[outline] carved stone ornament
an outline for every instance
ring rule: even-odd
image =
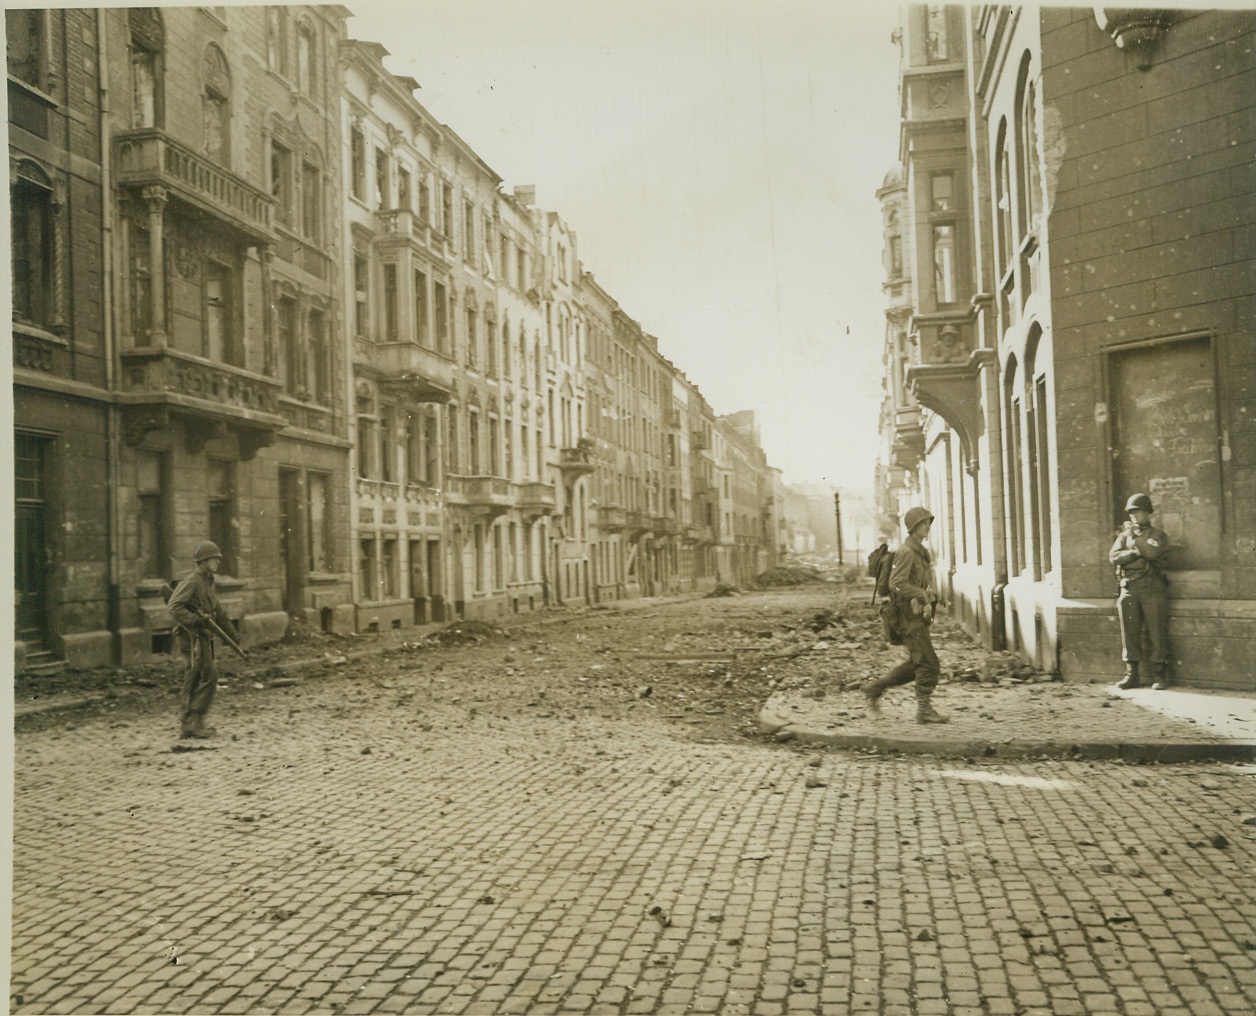
[[[1146,71],[1152,67],[1156,50],[1170,27],[1183,17],[1183,11],[1171,9],[1127,7],[1094,7],[1095,20],[1100,28],[1112,38],[1118,47],[1127,51],[1133,56],[1139,70]]]

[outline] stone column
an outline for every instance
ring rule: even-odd
[[[276,358],[274,344],[275,331],[272,268],[274,257],[274,244],[261,244],[259,248],[261,271],[263,346],[263,373],[268,376],[276,376]]]
[[[167,191],[158,185],[143,188],[143,197],[148,216],[149,237],[150,245],[152,303],[151,312],[151,326],[148,345],[164,348],[169,342],[166,327],[164,249],[163,227],[164,211],[168,198]]]

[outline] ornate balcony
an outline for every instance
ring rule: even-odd
[[[625,528],[635,535],[642,535],[653,532],[653,519],[648,513],[639,511],[627,511],[625,515]]]
[[[115,140],[115,162],[117,183],[136,187],[155,186],[164,188],[170,196],[222,220],[230,221],[238,230],[256,240],[265,242],[273,239],[273,201],[267,194],[176,141],[159,129],[146,129],[120,133]]]
[[[412,342],[381,343],[374,346],[371,355],[373,365],[380,373],[382,386],[414,403],[443,403],[449,401],[453,390],[453,361],[441,354]]]
[[[597,509],[597,525],[603,532],[619,532],[627,528],[627,512],[622,506],[602,506]]]
[[[447,238],[409,208],[376,211],[376,223],[378,231],[375,241],[377,247],[386,248],[408,243],[414,247],[428,251],[444,260],[450,260],[450,250]]]
[[[199,452],[207,440],[225,435],[228,427],[238,433],[242,459],[250,459],[259,448],[273,443],[274,435],[287,424],[278,402],[282,386],[278,380],[167,348],[151,348],[122,350],[121,391],[119,399],[125,410],[127,443],[139,444],[149,431],[169,426],[171,414],[182,418],[190,452]]]
[[[915,470],[925,455],[925,436],[922,428],[921,413],[918,406],[897,408],[894,413],[894,421],[892,455],[894,463],[904,469]]]
[[[975,323],[966,319],[940,315],[921,315],[912,320],[918,331],[920,362],[907,368],[908,391],[920,405],[938,414],[956,431],[972,454],[975,442],[984,429],[981,373],[994,362],[994,350],[977,347]],[[894,464],[906,467],[896,454]]]
[[[565,481],[569,483],[580,476],[592,473],[596,467],[592,460],[593,442],[585,437],[574,447],[560,449],[560,456],[559,467],[563,474]]]
[[[466,509],[471,515],[486,515],[491,518],[499,517],[515,504],[515,493],[511,482],[503,477],[483,475],[476,476],[448,475],[446,479],[446,500],[449,505]]]
[[[552,484],[537,482],[527,482],[517,485],[516,505],[523,514],[531,519],[551,514],[557,506],[556,492]]]

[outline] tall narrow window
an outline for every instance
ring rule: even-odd
[[[508,379],[512,377],[513,372],[512,367],[512,354],[508,323],[502,325],[501,338],[501,369],[503,377]]]
[[[930,173],[931,204],[934,211],[949,211],[955,207],[954,182],[954,173],[950,171]]]
[[[386,209],[390,207],[390,165],[388,153],[384,150],[377,148],[375,154],[376,183],[375,202],[375,207],[379,209]]]
[[[927,53],[929,62],[947,62],[950,58],[947,5],[927,5],[926,11],[927,23]]]
[[[7,68],[9,73],[19,80],[40,89],[45,89],[45,52],[44,41],[46,12],[37,10],[21,10],[7,9],[5,14],[7,49]]]
[[[1036,91],[1034,83],[1030,82],[1027,86],[1021,113],[1022,158],[1025,200],[1026,229],[1031,230],[1035,228],[1041,205],[1041,183],[1039,159],[1036,110]]]
[[[138,501],[138,515],[140,566],[142,578],[165,578],[169,569],[169,554],[165,498],[166,484],[164,455],[141,451],[136,454],[136,489]]]
[[[469,469],[470,475],[481,475],[482,471],[480,436],[480,420],[478,411],[474,409],[468,409],[468,428]]]
[[[308,568],[310,572],[326,573],[331,571],[331,526],[329,522],[330,508],[329,500],[330,476],[321,473],[311,472],[307,475],[307,500]]]
[[[1000,125],[999,145],[996,166],[996,188],[995,192],[997,232],[998,269],[1000,276],[1006,274],[1012,263],[1012,242],[1011,171],[1006,132],[1006,122]]]
[[[393,342],[398,341],[399,334],[398,313],[398,291],[397,264],[390,263],[383,266],[384,309],[385,321],[385,333],[388,341]]]
[[[414,289],[414,329],[416,341],[423,346],[428,346],[430,342],[430,331],[428,317],[428,297],[427,293],[428,281],[425,273],[416,269],[414,273],[413,283]]]
[[[131,47],[132,97],[132,126],[139,128],[163,126],[164,29],[158,11],[154,8],[134,8],[128,13]]]
[[[302,22],[298,29],[298,88],[305,95],[311,98],[315,95],[318,83],[315,29],[308,23]]]
[[[446,406],[446,439],[445,448],[446,472],[456,474],[460,472],[460,455],[458,421],[458,411],[456,406],[451,404]]]
[[[434,308],[436,343],[436,347],[438,351],[445,354],[449,354],[449,313],[446,287],[437,281],[434,285]]]
[[[357,440],[357,458],[358,476],[367,479],[375,479],[377,474],[378,438],[376,422],[374,418],[364,415],[358,417]]]
[[[382,410],[379,432],[380,460],[380,478],[385,482],[395,482],[396,454],[395,441],[396,419],[395,410],[389,405]]]
[[[366,258],[355,254],[354,261],[355,312],[354,322],[357,336],[364,337],[368,335],[369,275],[369,264]]]
[[[233,288],[233,276],[230,267],[210,259],[205,266],[204,310],[205,332],[205,356],[217,362],[242,365],[235,338]]]
[[[951,304],[956,302],[956,267],[955,226],[951,224],[935,224],[932,230],[933,242],[935,293],[938,304]]]
[[[297,396],[302,390],[303,383],[298,346],[296,302],[290,298],[285,297],[278,301],[276,314],[278,347],[283,360],[283,368],[286,393]]]
[[[498,350],[496,338],[496,328],[493,320],[489,318],[485,321],[486,356],[487,362],[486,369],[488,376],[496,376],[498,372]]]
[[[488,421],[489,454],[488,473],[494,476],[502,475],[501,466],[500,423],[497,417],[490,415]]]
[[[291,225],[293,221],[292,192],[293,187],[292,174],[292,154],[284,145],[272,140],[271,145],[270,170],[270,184],[271,194],[275,202],[275,214],[278,221],[286,225]]]
[[[411,210],[411,177],[409,171],[402,166],[398,166],[397,175],[397,208],[407,211]]]
[[[1044,375],[1034,380],[1032,397],[1036,424],[1037,495],[1040,506],[1040,514],[1038,534],[1043,572],[1050,572],[1053,567],[1053,520],[1050,503],[1050,494],[1049,439],[1047,399],[1047,380]]]
[[[309,163],[302,163],[302,184],[301,202],[302,206],[301,231],[304,236],[315,243],[320,242],[322,217],[321,213],[322,203],[321,171],[317,167]]]
[[[235,547],[233,509],[233,464],[227,460],[209,459],[207,472],[208,492],[208,519],[209,539],[217,544],[223,556],[221,570],[228,574],[236,574]]]
[[[324,314],[320,311],[314,310],[308,316],[308,354],[310,363],[307,375],[312,381],[312,394],[318,402],[325,404],[331,402],[331,391],[329,353]]]
[[[288,46],[288,12],[281,6],[271,6],[266,8],[267,14],[267,60],[269,69],[283,75],[287,75],[289,69]]]
[[[21,168],[11,187],[13,314],[15,320],[44,327],[51,327],[53,314],[52,246],[53,239],[52,192],[41,172],[39,182],[22,175]],[[146,243],[148,234],[145,230],[141,239]]]
[[[476,308],[468,307],[466,313],[466,364],[473,368],[477,366],[478,334],[478,318]]]
[[[230,165],[230,129],[231,115],[230,106],[231,82],[229,69],[225,56],[220,48],[211,44],[206,50],[203,63],[204,82],[203,105],[203,127],[205,152],[210,159],[222,165]]]
[[[464,206],[463,243],[463,252],[464,260],[468,263],[475,263],[475,242],[476,238],[475,217],[475,206],[469,201],[465,201]]]
[[[150,232],[145,226],[133,221],[130,225],[131,294],[130,306],[132,331],[138,345],[147,345],[152,324],[152,304],[153,300]],[[15,261],[14,279],[15,295],[15,314],[18,310],[18,275]],[[15,246],[17,242],[18,219],[14,213]]]
[[[492,529],[493,537],[493,563],[494,589],[500,590],[504,588],[505,584],[504,555],[502,526],[494,525]]]
[[[350,130],[351,176],[350,184],[352,196],[360,200],[365,200],[365,185],[366,163],[365,139],[362,130],[356,126]]]
[[[452,185],[447,181],[442,180],[440,184],[441,194],[441,219],[439,225],[440,232],[448,239],[452,240],[453,218],[453,200]]]
[[[431,200],[430,189],[426,176],[420,178],[418,186],[418,216],[421,222],[426,225],[431,225]]]
[[[434,486],[440,483],[439,454],[439,413],[433,409],[429,409],[424,413],[422,434],[423,444],[424,472],[424,482],[430,486]]]

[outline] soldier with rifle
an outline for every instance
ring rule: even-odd
[[[215,575],[221,564],[222,554],[215,542],[203,541],[195,547],[193,557],[197,567],[180,582],[169,599],[168,608],[179,626],[179,646],[187,656],[181,707],[181,738],[205,738],[213,736],[215,730],[204,723],[217,687],[219,676],[215,661],[215,635],[243,657],[234,627],[219,602],[215,589]]]

